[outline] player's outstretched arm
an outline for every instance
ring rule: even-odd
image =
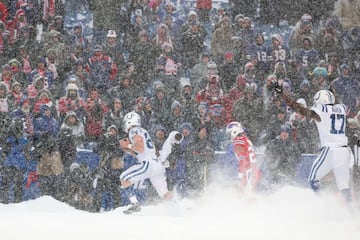
[[[283,94],[283,90],[282,85],[281,86],[275,78],[273,81],[272,79],[271,85],[272,89],[285,101],[287,105],[295,111],[308,118],[314,119],[315,120],[319,122],[320,120],[321,122],[320,116],[312,110],[309,109],[298,103],[285,94]]]

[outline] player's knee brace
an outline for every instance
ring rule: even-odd
[[[319,192],[320,190],[320,182],[317,180],[311,180],[310,183],[310,185],[313,191],[315,192]]]

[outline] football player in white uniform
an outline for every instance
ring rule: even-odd
[[[336,104],[334,94],[329,90],[319,90],[314,96],[314,106],[309,109],[294,101],[284,94],[282,94],[282,87],[275,79],[272,83],[272,88],[284,99],[288,106],[302,115],[315,120],[320,138],[321,150],[319,155],[313,163],[308,180],[312,189],[317,193],[320,189],[320,180],[331,171],[333,171],[337,186],[346,201],[351,203],[350,178],[350,166],[352,166],[353,156],[351,149],[348,145],[348,139],[345,132],[347,122],[346,107],[344,104]]]
[[[160,197],[164,199],[169,199],[172,197],[172,193],[168,191],[163,161],[167,159],[164,152],[161,157],[159,157],[149,133],[145,129],[141,127],[141,116],[134,112],[129,112],[124,117],[123,123],[124,131],[128,134],[128,138],[119,140],[119,143],[121,148],[135,155],[138,161],[138,163],[125,170],[120,176],[121,186],[123,188],[129,187],[138,182],[148,178]],[[135,195],[129,198],[131,203],[127,210],[123,213],[131,213],[135,211],[140,211],[140,207]],[[171,149],[173,144],[181,143],[182,137],[175,134],[169,134],[175,139],[172,139],[167,147]],[[172,152],[168,149],[168,153]]]

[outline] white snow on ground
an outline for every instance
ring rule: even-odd
[[[195,200],[184,200],[143,207],[141,212],[130,215],[124,215],[121,208],[106,213],[90,213],[77,210],[50,197],[45,197],[17,204],[4,205],[0,203],[0,234],[2,240],[28,240],[33,239],[42,240],[103,239],[126,239],[133,240],[137,239],[146,240],[153,239],[182,240],[205,239],[237,240],[242,239],[310,240],[314,239],[339,240],[358,240],[360,235],[360,215],[358,211],[349,211],[339,197],[333,194],[324,194],[318,198],[311,190],[291,187],[286,187],[275,193],[264,196],[254,196],[241,198],[237,192],[229,190],[209,190],[203,198]]]

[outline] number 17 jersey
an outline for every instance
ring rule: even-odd
[[[328,146],[334,146],[336,147],[347,146],[348,142],[348,139],[345,132],[346,126],[346,106],[342,104],[328,105],[316,104],[310,109],[316,112],[320,116],[321,120],[320,122],[315,121],[316,123],[320,139],[321,147]]]

